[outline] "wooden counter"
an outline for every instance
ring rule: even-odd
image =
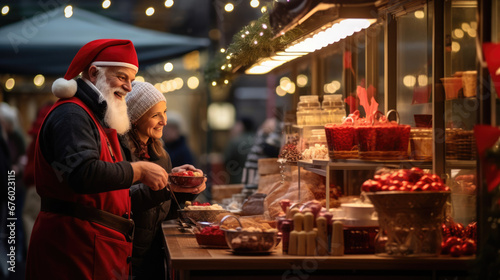
[[[167,247],[168,265],[172,279],[239,279],[292,279],[296,280],[315,279],[331,279],[335,275],[345,279],[406,279],[465,279],[473,257],[467,257],[455,258],[444,256],[432,258],[386,258],[373,255],[351,255],[322,257],[318,256],[311,257],[283,255],[279,245],[270,255],[258,256],[248,256],[234,255],[227,249],[209,249],[201,248],[197,243],[193,234],[179,232],[176,225],[169,224],[163,226],[163,230]]]

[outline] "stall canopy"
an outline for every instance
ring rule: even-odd
[[[64,14],[64,6],[56,9],[40,13],[31,18],[0,28],[0,73],[21,74],[29,75],[38,74],[60,76],[64,74],[72,59],[79,49],[86,43],[93,40],[105,38],[128,39],[133,42],[137,50],[140,68],[182,55],[191,51],[204,48],[209,45],[209,39],[176,35],[137,27],[112,20],[102,16],[77,8],[73,8],[73,16],[67,19]]]

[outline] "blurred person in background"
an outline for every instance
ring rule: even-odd
[[[230,132],[230,140],[225,149],[224,154],[224,165],[229,177],[229,184],[240,184],[241,182],[242,174],[248,154],[254,142],[255,135],[254,124],[253,120],[248,117],[240,117]]]
[[[281,148],[283,124],[283,114],[280,109],[276,109],[274,116],[265,120],[258,130],[253,144],[247,156],[242,176],[242,183],[246,185],[257,185],[260,177],[258,171],[258,160],[264,158],[277,158]]]
[[[21,180],[26,162],[26,141],[19,124],[19,118],[18,114],[17,109],[4,102],[0,103],[0,121],[2,124],[3,128],[2,132],[9,148],[12,165],[13,170],[16,172],[16,176]]]
[[[15,208],[19,210],[23,208],[25,193],[25,186],[23,180],[23,175],[27,159],[26,154],[26,141],[19,123],[19,117],[17,109],[4,102],[0,103],[0,104],[0,122],[3,129],[1,132],[8,148],[10,165],[11,169],[9,175],[11,175],[11,183],[8,185],[4,185],[6,189],[8,186],[15,187],[14,191],[15,193],[15,201],[10,201],[15,203]],[[26,254],[26,247],[24,242],[25,238],[25,231],[22,223],[16,223],[16,239],[20,240],[16,247],[16,260],[19,262],[24,262]],[[22,211],[15,211],[15,217],[19,222],[22,217]]]
[[[0,265],[0,271],[1,279],[13,279],[16,274],[15,274],[8,270],[8,265],[9,257],[6,252],[10,253],[7,239],[9,235],[9,228],[6,226],[9,224],[8,215],[8,195],[0,195],[0,253],[0,261],[3,265]],[[5,137],[4,136],[2,123],[0,121],[0,183],[2,187],[1,191],[8,194],[10,190],[15,193],[10,183],[9,184],[12,171],[12,167],[8,145]]]
[[[34,162],[35,152],[36,140],[43,121],[53,105],[53,102],[49,102],[40,108],[35,119],[32,124],[28,133],[31,137],[31,141],[26,151],[27,159],[26,165],[24,171],[23,178],[26,188],[26,192],[22,214],[26,243],[28,245],[34,223],[39,212],[41,203],[40,196],[37,194],[35,186],[35,160]]]
[[[196,188],[185,188],[169,184],[164,190],[154,191],[144,184],[139,184],[131,186],[132,208],[132,218],[136,224],[133,244],[132,263],[132,279],[165,279],[165,267],[166,261],[161,222],[177,217],[178,205],[171,199],[176,199],[179,203],[194,200],[198,194],[206,188],[205,182]],[[165,150],[161,141],[163,127],[167,124],[167,103],[164,95],[151,84],[146,82],[132,82],[132,90],[126,97],[128,111],[132,128],[128,133],[130,149],[132,153],[132,161],[149,161],[158,164],[168,172],[194,171],[203,172],[191,165],[187,164],[173,168],[169,155]]]
[[[175,112],[167,112],[168,120],[169,120],[167,124],[163,130],[163,134],[162,138],[164,142],[164,146],[165,150],[169,153],[173,166],[180,166],[184,164],[196,165],[196,161],[191,150],[188,145],[187,139],[185,135],[185,126],[181,115]]]

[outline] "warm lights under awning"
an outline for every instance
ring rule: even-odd
[[[271,57],[261,59],[245,71],[246,74],[265,74],[287,62],[315,51],[337,42],[362,30],[367,28],[372,24],[376,22],[376,19],[363,19],[353,18],[351,19],[339,19],[320,28],[315,32],[311,33],[308,37],[302,38],[298,40],[286,48],[284,52],[279,52]]]

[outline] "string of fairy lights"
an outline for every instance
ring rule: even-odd
[[[215,6],[219,7],[223,7],[224,12],[230,13],[235,10],[236,6],[242,5],[241,1],[236,1],[216,0]],[[265,13],[267,11],[267,7],[264,5],[261,6],[261,2],[258,0],[250,0],[248,3],[250,7],[255,8],[260,8],[262,13]],[[153,16],[155,13],[155,6],[147,6],[144,11],[145,15],[149,16]],[[101,4],[102,9],[109,9],[112,5],[112,0],[103,0]],[[1,9],[1,15],[4,16],[8,15],[10,11],[10,5],[4,5]],[[174,0],[167,0],[162,4],[166,8],[171,8],[175,5]],[[67,4],[65,11],[66,17],[72,17],[72,6]]]
[[[262,3],[258,0],[251,0],[246,2],[242,1],[220,0],[214,0],[215,7],[224,12],[229,13],[235,12],[237,8],[247,4],[252,8],[259,9],[263,14],[268,12],[268,6]],[[197,76],[191,76],[185,82],[179,77],[160,83],[155,84],[156,87],[165,93],[181,89],[185,83],[190,89],[196,89],[200,82]],[[235,60],[240,65],[245,65],[245,61],[239,61],[237,56],[232,54],[241,49],[228,47],[230,53],[225,49],[221,49],[221,54],[225,57],[226,61],[221,64],[217,63],[218,71],[231,71],[232,67],[231,60]],[[33,84],[38,88],[43,88],[46,79],[43,74],[38,74],[33,79]],[[163,8],[159,5],[155,6],[152,5],[145,8],[144,13],[148,18],[154,16],[157,9]],[[17,81],[12,77],[8,77],[5,81],[4,85],[6,90],[11,91],[14,87]],[[63,9],[65,18],[71,18],[74,13],[73,6],[69,4]],[[207,81],[213,86],[229,84],[229,78],[224,78],[219,83],[218,79],[214,79]],[[1,16],[7,16],[11,11],[10,5],[3,5],[0,11]],[[108,0],[103,0],[100,5],[104,10],[109,9],[115,2]],[[174,0],[167,0],[163,2],[164,8],[171,9],[175,4]],[[166,73],[173,71],[173,65],[170,61],[163,66]],[[264,32],[267,27],[264,23],[262,26],[263,30],[259,32],[261,38],[270,36],[264,36]],[[259,38],[253,38],[252,44],[257,45],[260,40]],[[255,53],[249,58],[257,57],[263,53],[259,51],[259,53]],[[241,35],[242,38],[251,34],[246,28],[246,34]],[[136,80],[144,80],[143,76],[138,76]],[[158,1],[160,4],[162,1]],[[245,39],[245,44],[247,43]]]

